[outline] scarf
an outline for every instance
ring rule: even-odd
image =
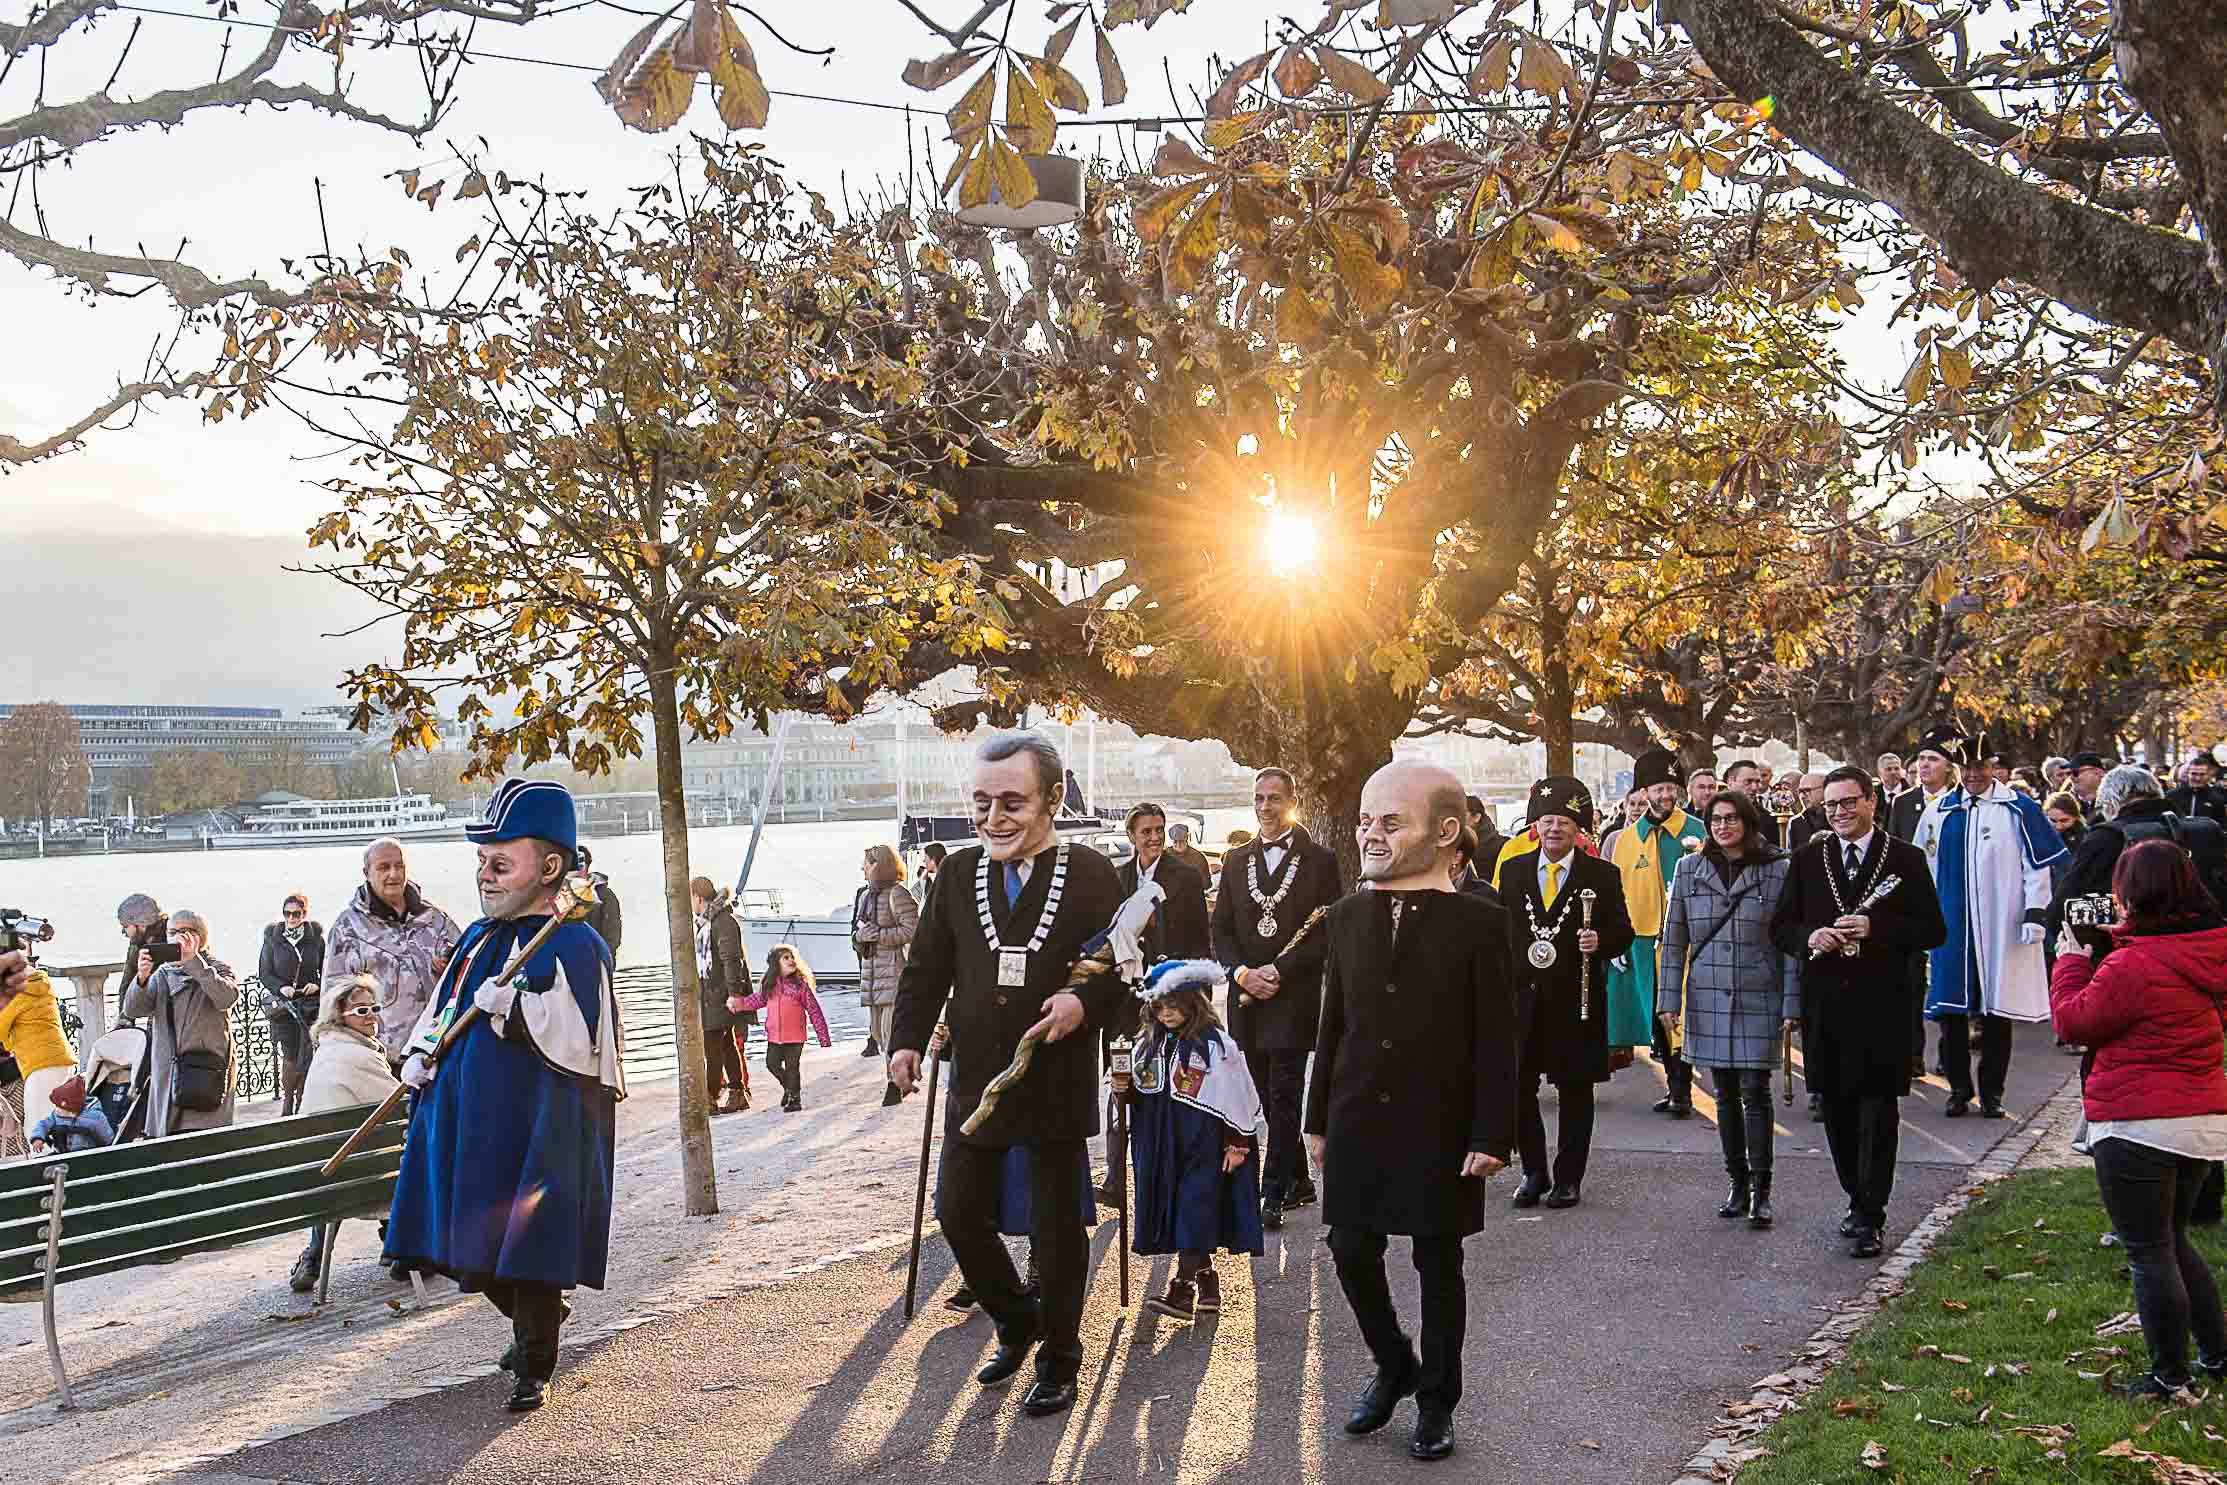
[[[307,927],[306,923],[283,927],[282,934],[287,943],[298,948],[306,935]]]
[[[708,980],[712,965],[712,938],[711,934],[712,912],[695,916],[694,947],[700,982]]]

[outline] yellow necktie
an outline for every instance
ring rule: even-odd
[[[1551,910],[1558,894],[1562,864],[1550,861],[1547,865],[1547,881],[1544,894],[1544,906]]]

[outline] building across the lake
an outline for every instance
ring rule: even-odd
[[[208,751],[223,753],[244,768],[290,757],[311,765],[347,764],[364,745],[363,735],[348,731],[337,707],[292,714],[279,708],[224,706],[69,704],[64,708],[78,721],[81,745],[91,767],[94,812],[121,811],[125,801],[108,797],[118,788],[141,787],[165,752]],[[0,720],[13,713],[15,705],[0,702]]]

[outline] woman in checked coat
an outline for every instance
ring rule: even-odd
[[[1770,929],[1792,860],[1768,841],[1759,808],[1741,791],[1730,789],[1712,799],[1706,816],[1710,843],[1678,863],[1670,892],[1662,938],[1656,1013],[1683,1032],[1684,1054],[1694,1066],[1713,1069],[1718,1101],[1718,1128],[1731,1189],[1718,1215],[1730,1219],[1746,1216],[1755,1229],[1772,1224],[1773,1118],[1770,1103],[1772,1070],[1779,1064],[1784,1034],[1800,1015],[1799,965],[1774,944]]]

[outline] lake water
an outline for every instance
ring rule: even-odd
[[[0,907],[15,907],[54,922],[57,936],[40,957],[55,966],[120,958],[122,945],[115,919],[116,905],[130,892],[146,892],[166,909],[195,908],[210,921],[213,952],[243,974],[252,973],[264,926],[279,919],[281,899],[296,891],[310,897],[312,918],[328,926],[361,882],[361,846],[337,845],[254,850],[157,852],[0,861]],[[860,856],[873,842],[895,843],[894,822],[888,820],[767,825],[753,870],[752,886],[779,889],[789,912],[816,916],[847,907],[859,882]],[[625,909],[621,965],[664,966],[667,942],[662,927],[662,841],[656,833],[590,839],[597,870],[610,876]],[[432,842],[407,846],[411,874],[427,897],[464,924],[478,916],[474,849],[468,842]],[[697,828],[690,832],[691,871],[730,886],[738,876],[749,841],[749,826]],[[1206,811],[1207,835],[1217,842],[1233,827],[1251,825],[1247,810]]]

